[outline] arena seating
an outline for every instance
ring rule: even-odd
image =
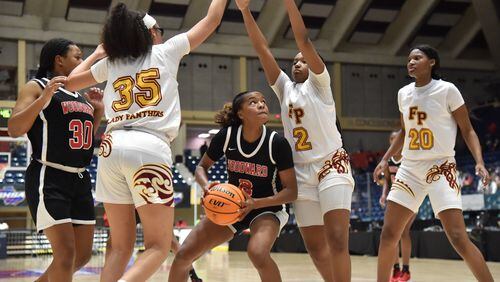
[[[353,196],[351,218],[360,220],[364,222],[381,221],[384,215],[384,210],[378,202],[383,188],[374,183],[371,179],[371,172],[354,174],[356,185]],[[470,155],[463,157],[457,157],[457,162],[459,169],[459,173],[462,184],[462,194],[465,195],[483,193],[476,188],[481,178],[475,175],[474,161]],[[11,184],[24,185],[25,171],[19,170],[14,165],[13,169],[6,171],[3,179],[0,179],[0,185],[6,185]],[[224,157],[215,163],[213,167],[209,170],[209,179],[212,181],[227,182],[226,163]],[[500,171],[500,152],[490,152],[485,154],[484,158],[488,168],[492,171]],[[492,194],[485,194],[485,209],[490,210],[499,209],[500,202],[499,197],[499,192]],[[426,198],[418,213],[418,219],[425,220],[434,218],[432,209],[428,198]],[[175,190],[188,188],[186,181],[176,168],[173,171],[173,179]],[[184,163],[190,172],[194,173],[196,166],[200,159],[198,156],[184,155]],[[26,154],[21,152],[24,150],[15,150],[11,160],[17,164],[26,166],[27,162]],[[93,156],[91,164],[87,168],[91,177],[91,183],[95,187],[97,171],[97,156]],[[7,158],[7,156],[0,156],[0,158]]]
[[[227,180],[227,175],[226,170],[227,170],[225,158],[221,158],[220,160],[216,161],[212,167],[208,172],[209,180],[212,181],[226,182]],[[200,157],[188,155],[186,155],[185,158],[185,164],[192,173],[194,174],[196,167],[200,161]]]

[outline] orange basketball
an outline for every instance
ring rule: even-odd
[[[238,187],[228,183],[221,183],[223,184],[218,184],[212,187],[204,198],[203,203],[206,216],[213,222],[216,224],[225,226],[237,222],[239,214],[238,210],[241,208],[242,204],[245,200],[243,193]]]

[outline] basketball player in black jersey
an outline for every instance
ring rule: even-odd
[[[411,255],[412,243],[410,233],[410,229],[416,217],[415,213],[407,223],[404,229],[400,240],[402,261],[402,270],[399,263],[399,247],[397,250],[391,278],[391,282],[405,282],[411,279],[409,268],[409,263]],[[380,205],[385,209],[387,196],[396,176],[396,173],[401,163],[402,159],[401,151],[400,151],[388,160],[388,167],[384,174],[383,191],[379,200]],[[395,131],[391,133],[389,140],[391,146],[392,144],[399,133],[399,131]]]
[[[103,115],[102,91],[94,87],[83,96],[76,92],[71,92],[64,89],[64,83],[67,75],[82,62],[82,52],[75,43],[65,39],[52,39],[45,44],[41,51],[39,68],[35,79],[31,80],[21,89],[8,125],[9,136],[18,137],[27,133],[33,149],[32,160],[26,172],[26,195],[30,210],[38,231],[43,231],[49,240],[53,253],[53,260],[47,270],[37,281],[71,281],[73,273],[86,264],[91,256],[95,221],[93,200],[89,173],[84,168],[90,164],[93,153],[93,136]]]
[[[291,149],[286,139],[269,130],[264,124],[268,122],[268,108],[263,95],[258,92],[249,91],[241,93],[234,97],[232,104],[226,104],[223,109],[216,117],[216,122],[224,127],[213,138],[207,152],[203,156],[195,172],[196,180],[203,188],[206,193],[213,184],[209,183],[206,171],[219,159],[225,155],[227,162],[227,168],[229,183],[240,187],[247,195],[245,206],[241,212],[240,221],[230,226],[220,226],[205,218],[196,226],[183,243],[175,258],[170,271],[169,282],[186,281],[191,264],[196,259],[212,248],[233,238],[234,234],[250,228],[251,237],[247,247],[248,256],[259,273],[261,281],[281,281],[279,269],[270,256],[270,250],[283,225],[287,222],[288,216],[284,208],[284,204],[295,200],[297,196],[297,186]]]

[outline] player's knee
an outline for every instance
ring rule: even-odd
[[[90,249],[77,253],[76,256],[74,266],[76,271],[77,270],[81,268],[89,262],[91,258],[92,254],[92,250]]]
[[[310,256],[314,262],[325,262],[329,261],[329,258],[330,254],[329,250],[325,245],[319,244],[313,244],[307,246],[307,250],[310,255]]]
[[[59,246],[56,252],[53,253],[54,260],[63,261],[67,260],[70,261],[74,261],[75,255],[76,257],[76,252],[72,244],[66,244],[63,246]]]
[[[132,254],[134,248],[135,242],[130,240],[125,240],[121,241],[115,240],[113,239],[110,250],[113,253],[119,256],[125,256],[130,257]]]
[[[195,259],[194,257],[188,249],[182,246],[181,247],[175,255],[173,264],[181,266],[190,266],[194,260]]]
[[[256,268],[258,269],[262,268],[266,265],[269,260],[270,256],[269,251],[265,250],[262,248],[248,248],[247,251],[248,256],[251,261]]]
[[[469,242],[469,240],[464,230],[458,228],[456,229],[452,229],[447,232],[450,242],[455,248],[459,253],[463,250],[464,250],[467,245]]]
[[[329,247],[333,254],[334,253],[343,252],[348,250],[348,234],[343,230],[339,228],[335,229],[330,232],[328,232],[327,236]]]
[[[401,238],[404,240],[408,240],[412,239],[410,237],[410,229],[407,229],[405,228],[402,234]]]
[[[400,235],[395,229],[390,227],[384,226],[384,227],[381,234],[381,244],[396,244],[398,241],[399,243]]]
[[[153,250],[157,253],[161,254],[161,256],[166,258],[170,252],[170,244],[166,244],[164,239],[160,241],[151,242],[147,244],[145,244],[145,250]]]
[[[65,248],[63,249],[59,249],[56,254],[55,252],[53,258],[53,260],[52,264],[53,264],[60,269],[63,269],[67,271],[72,271],[75,264],[75,250],[72,248]]]

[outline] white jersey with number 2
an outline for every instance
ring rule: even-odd
[[[282,120],[284,127],[284,135],[291,145],[293,149],[293,157],[295,163],[308,163],[323,159],[326,156],[342,147],[342,139],[336,125],[336,111],[330,83],[331,83],[330,77],[326,67],[321,74],[316,74],[309,70],[309,75],[307,80],[302,83],[293,82],[284,72],[281,72],[274,85],[271,86],[280,101]]]

